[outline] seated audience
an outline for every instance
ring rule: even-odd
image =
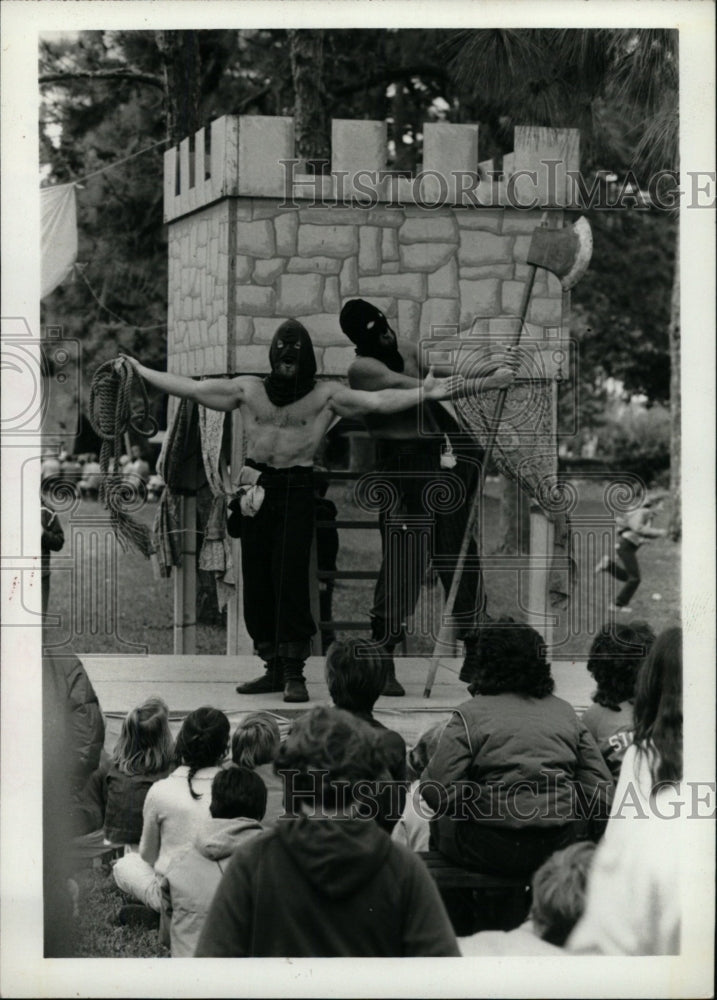
[[[682,824],[673,819],[685,805],[681,784],[683,777],[682,742],[682,630],[674,626],[660,633],[639,672],[635,695],[633,744],[626,750],[605,836],[598,849],[589,881],[585,914],[567,944],[570,951],[583,954],[638,955],[672,955],[680,952],[680,863],[684,853]]]
[[[83,498],[97,501],[102,478],[101,468],[95,454],[90,454],[83,467],[83,473],[79,485],[80,491]]]
[[[386,784],[380,797],[378,822],[390,833],[404,809],[407,783],[406,746],[400,734],[387,728],[373,716],[373,708],[385,685],[388,669],[387,660],[380,655],[380,647],[373,642],[358,637],[334,642],[329,648],[325,665],[325,676],[330,695],[336,707],[349,712],[372,728],[385,759],[387,773],[384,777],[395,785]]]
[[[133,897],[158,914],[161,904],[160,882],[174,856],[192,842],[199,828],[208,817],[213,778],[219,770],[228,748],[230,727],[229,720],[223,712],[209,707],[202,707],[189,714],[182,724],[175,746],[176,769],[167,777],[154,783],[146,795],[143,810],[143,824],[138,853],[129,853],[118,860],[113,869],[115,882],[122,891]],[[143,917],[133,911],[120,911],[120,922]]]
[[[123,721],[120,734],[111,757],[107,757],[91,777],[87,789],[94,803],[95,821],[92,828],[103,827],[106,842],[125,845],[137,851],[142,831],[144,800],[153,783],[167,777],[173,766],[174,747],[169,724],[167,704],[161,699],[154,696],[129,712]]]
[[[571,932],[583,914],[587,882],[595,851],[595,845],[588,841],[583,841],[556,852],[537,870],[532,879],[532,904],[528,919],[523,925],[510,931],[482,931],[470,937],[459,939],[462,955],[500,956],[559,955]]]
[[[298,718],[279,755],[276,767],[292,775],[291,815],[266,834],[237,849],[216,892],[196,952],[196,957],[331,957],[458,956],[456,938],[434,882],[422,862],[403,847],[394,844],[376,823],[360,816],[361,783],[376,781],[385,765],[371,729],[343,710],[318,707]]]
[[[274,769],[274,763],[280,748],[280,732],[276,720],[268,713],[257,712],[249,714],[239,722],[232,738],[231,750],[233,763],[255,771],[265,784],[267,791],[267,801],[263,824],[266,829],[273,827],[284,814],[283,783],[281,778]]]
[[[619,777],[620,768],[625,751],[632,741],[634,692],[638,671],[656,636],[647,623],[635,621],[628,624],[612,623],[605,624],[591,645],[587,668],[597,683],[597,689],[591,697],[595,704],[583,714],[582,720],[595,739],[615,779]]]
[[[552,694],[554,683],[544,653],[544,639],[531,627],[503,619],[481,630],[475,677],[469,688],[474,698],[456,708],[422,777],[421,794],[437,815],[432,822],[432,839],[440,852],[463,867],[496,874],[530,875],[554,852],[584,835],[587,821],[606,820],[613,788],[612,777],[592,737],[569,704]]]
[[[171,862],[162,881],[162,909],[169,932],[172,957],[192,957],[214,895],[235,849],[263,831],[261,821],[266,807],[267,791],[260,777],[249,768],[236,766],[220,770],[213,779],[209,817],[199,830],[193,842]]]

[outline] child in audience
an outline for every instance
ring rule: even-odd
[[[606,623],[592,642],[587,667],[598,686],[591,699],[596,703],[583,714],[582,720],[596,741],[615,779],[619,777],[620,768],[625,751],[632,741],[634,691],[639,668],[656,638],[648,623],[635,621],[628,624]]]
[[[380,647],[375,643],[358,637],[334,642],[329,648],[325,664],[325,677],[334,706],[349,712],[372,728],[385,759],[387,774],[378,801],[378,821],[390,834],[404,809],[407,786],[406,745],[400,734],[387,728],[373,716],[373,708],[385,685],[388,669],[387,659],[380,655]]]
[[[380,656],[381,648],[374,642],[358,638],[352,638],[334,642],[328,649],[325,666],[325,676],[330,695],[335,706],[349,712],[372,727],[385,755],[390,776],[397,781],[404,781],[407,775],[406,762],[406,745],[399,733],[389,729],[374,717],[373,708],[384,687],[388,667],[385,659]]]
[[[501,619],[481,630],[475,677],[469,688],[475,697],[456,708],[422,777],[421,794],[438,816],[432,821],[432,839],[442,854],[463,867],[495,874],[530,875],[549,855],[584,835],[586,822],[605,822],[614,784],[597,745],[570,705],[552,694],[554,683],[545,657],[543,639],[532,627]]]
[[[458,956],[456,938],[435,885],[423,863],[406,849],[393,843],[375,822],[359,816],[360,784],[378,779],[385,764],[370,728],[343,710],[318,707],[298,718],[279,755],[276,767],[292,774],[290,815],[274,829],[236,850],[217,890],[195,953],[197,957],[352,957]]]
[[[273,765],[279,751],[281,741],[279,727],[274,718],[268,713],[257,712],[249,714],[239,722],[232,738],[232,760],[234,764],[254,770],[264,783],[267,790],[267,801],[263,824],[266,829],[272,828],[284,814],[283,795],[283,783],[280,776],[276,774]]]
[[[160,698],[152,697],[129,712],[123,721],[120,734],[111,757],[106,759],[91,777],[88,789],[92,793],[107,842],[126,845],[132,850],[137,850],[142,830],[144,801],[151,786],[168,775],[173,766],[174,747],[169,725],[167,704]]]
[[[193,957],[212,899],[235,849],[262,832],[262,820],[266,807],[268,790],[256,772],[246,767],[236,766],[220,770],[213,779],[209,817],[198,831],[193,844],[171,862],[162,881],[162,911],[170,931],[171,957]]]
[[[521,926],[508,932],[496,931],[482,931],[468,938],[458,939],[462,955],[503,956],[558,955],[584,911],[587,882],[595,851],[595,844],[583,841],[556,852],[537,870],[532,879],[532,904],[528,920]]]
[[[189,714],[182,724],[175,746],[176,769],[167,777],[154,783],[146,795],[143,810],[143,825],[138,853],[128,853],[114,865],[114,879],[120,889],[158,914],[161,906],[160,879],[166,872],[173,857],[191,843],[198,829],[209,815],[211,782],[219,769],[228,749],[230,727],[229,720],[223,712],[209,707],[202,707]],[[136,919],[148,923],[148,916],[128,909],[120,914],[120,922]]]
[[[680,862],[684,855],[684,829],[675,819],[686,804],[681,784],[683,777],[682,742],[682,629],[673,627],[659,634],[639,672],[635,695],[633,744],[626,750],[605,836],[597,852],[589,883],[585,914],[568,942],[569,951],[588,954],[649,955],[679,954],[680,948]]]

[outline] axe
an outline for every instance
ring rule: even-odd
[[[567,291],[580,280],[588,268],[592,254],[592,234],[590,224],[582,215],[572,226],[561,229],[550,229],[543,223],[534,230],[527,256],[529,271],[523,291],[517,327],[508,348],[513,349],[518,346],[527,314],[537,269],[549,270],[559,278],[563,290]],[[487,468],[491,459],[505,403],[508,386],[499,390],[474,499],[458,555],[455,569],[443,613],[443,619],[434,648],[423,696],[429,699],[438,667],[441,648],[446,646],[450,638],[452,629],[446,622],[451,618],[466,558],[468,547],[478,521],[478,510],[484,487]]]

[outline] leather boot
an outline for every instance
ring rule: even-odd
[[[289,703],[301,703],[309,701],[309,696],[303,675],[304,661],[300,659],[286,658],[282,658],[283,672],[283,679],[284,683],[283,688],[283,701]]]
[[[405,690],[397,679],[395,665],[393,658],[389,653],[390,658],[388,668],[386,679],[381,695],[392,697],[405,696]]]
[[[387,664],[387,672],[382,695],[390,697],[405,696],[405,690],[396,677],[396,670],[393,655],[395,643],[386,641],[387,631],[386,623],[382,619],[373,618],[372,623],[372,639],[380,648],[380,656]]]
[[[281,692],[284,688],[284,681],[280,661],[276,659],[271,659],[265,665],[265,673],[254,679],[236,686],[237,693],[249,695],[276,692]]]

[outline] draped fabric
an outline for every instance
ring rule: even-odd
[[[75,183],[42,188],[40,192],[41,208],[41,298],[47,297],[68,275],[77,258],[78,248]]]
[[[153,559],[156,573],[161,577],[170,577],[172,568],[182,565],[181,522],[181,506],[182,470],[185,459],[185,447],[190,421],[188,400],[182,399],[175,408],[168,427],[157,464],[157,470],[165,482],[165,488],[160,498],[152,532],[155,551]]]
[[[531,379],[513,384],[508,390],[493,452],[495,463],[503,474],[519,484],[523,491],[536,501],[545,515],[554,525],[554,542],[549,584],[551,607],[564,610],[569,604],[577,571],[571,553],[571,534],[567,512],[570,496],[559,483],[557,473],[557,449],[553,416],[553,400],[554,384],[552,379]],[[493,421],[499,390],[491,390],[454,400],[453,405],[459,418],[479,444],[485,447]]]
[[[227,496],[225,492],[220,469],[220,465],[225,413],[198,406],[198,416],[203,464],[213,499],[211,508],[204,531],[204,539],[200,553],[199,562],[200,569],[213,573],[215,578],[218,604],[220,611],[234,593],[235,580],[230,541],[227,535]]]

